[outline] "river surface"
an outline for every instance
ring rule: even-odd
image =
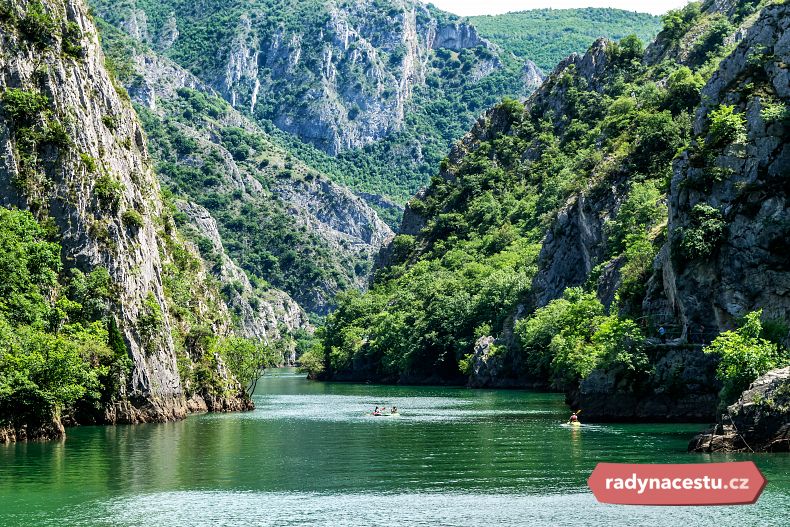
[[[459,388],[405,387],[312,383],[290,370],[275,370],[260,380],[255,396],[256,410],[248,413],[198,415],[177,423],[69,429],[66,442],[0,445],[0,526],[284,526],[307,525],[346,526],[523,526],[532,525],[781,526],[790,525],[790,455],[691,455],[684,452],[689,439],[703,425],[587,425],[575,430],[560,423],[569,415],[560,395],[509,391],[477,391]],[[770,482],[757,505],[736,507],[656,508],[599,505],[587,489],[586,480],[598,461],[655,463],[721,461],[754,459]],[[369,416],[374,405],[397,405],[403,413],[399,418]]]

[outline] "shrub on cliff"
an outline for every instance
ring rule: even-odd
[[[572,385],[588,375],[596,368],[616,368],[626,374],[644,372],[648,362],[643,349],[644,336],[634,321],[620,318],[616,315],[606,315],[603,306],[594,293],[588,293],[579,288],[568,288],[561,299],[553,300],[546,306],[537,310],[532,316],[516,323],[515,334],[524,357],[528,376],[550,380],[555,387],[564,388]]]
[[[721,334],[706,348],[704,352],[717,354],[720,358],[720,362],[717,368],[717,377],[722,381],[724,385],[720,395],[722,404],[726,405],[735,401],[740,395],[759,376],[770,370],[784,365],[790,362],[790,355],[787,350],[761,337],[762,327],[760,310],[749,314],[745,317],[743,325],[735,331],[726,331]]]
[[[709,134],[705,145],[710,148],[722,148],[730,144],[744,143],[746,140],[746,121],[744,115],[735,112],[735,107],[731,105],[722,105],[711,112]]]
[[[680,248],[682,253],[689,261],[706,258],[712,254],[722,239],[726,223],[721,212],[717,209],[705,203],[701,203],[694,206],[691,212],[691,225],[685,229],[679,229],[680,239]]]
[[[681,38],[690,29],[701,14],[701,2],[691,2],[681,9],[671,10],[662,16],[663,28],[661,35],[673,41]]]

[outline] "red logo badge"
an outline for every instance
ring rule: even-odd
[[[754,462],[732,462],[726,463],[683,464],[631,464],[599,463],[588,480],[588,485],[599,502],[611,504],[636,505],[728,505],[751,504],[756,502],[767,482]]]

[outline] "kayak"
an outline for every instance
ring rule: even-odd
[[[400,415],[399,413],[391,414],[378,414],[372,413],[374,414],[369,414],[375,417],[400,417]]]
[[[578,421],[574,421],[576,422],[572,422],[568,423],[570,426],[575,427],[580,427],[581,425],[582,424]]]

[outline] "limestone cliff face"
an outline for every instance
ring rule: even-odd
[[[82,0],[49,0],[35,4],[43,10],[44,27],[27,22],[32,3],[18,0],[5,3],[0,38],[0,93],[4,94],[0,124],[0,199],[4,205],[29,208],[40,217],[52,216],[60,232],[67,265],[89,270],[101,265],[109,270],[118,295],[113,308],[134,365],[119,402],[107,412],[107,420],[127,422],[182,419],[187,411],[172,335],[175,323],[169,312],[163,281],[163,258],[169,258],[160,230],[166,227],[159,185],[149,163],[143,132],[122,88],[116,87],[107,72],[95,29]],[[45,97],[47,109],[31,114],[13,110],[7,95],[11,89],[28,97]],[[151,335],[141,326],[141,318],[151,309],[161,312],[161,328]],[[47,131],[34,136],[30,129]]]
[[[429,43],[433,49],[442,48],[458,51],[468,48],[473,48],[479,46],[489,48],[493,47],[490,43],[479,35],[475,27],[457,21],[455,22],[443,24],[436,28],[433,40]]]
[[[477,46],[491,46],[470,26],[459,22],[440,25],[424,5],[406,0],[395,2],[394,9],[384,14],[368,2],[357,2],[340,6],[334,2],[327,3],[327,21],[318,27],[302,27],[297,30],[281,27],[270,33],[253,26],[245,15],[240,19],[237,34],[228,57],[225,73],[217,82],[212,82],[234,106],[247,107],[254,113],[257,104],[273,97],[272,93],[282,81],[303,84],[307,89],[298,108],[280,105],[274,120],[278,127],[296,135],[333,155],[345,150],[363,147],[400,129],[405,117],[407,104],[415,87],[423,84],[431,49],[448,48],[456,51]],[[316,38],[320,43],[320,54],[315,48]]]
[[[552,300],[560,297],[566,288],[584,284],[595,267],[604,261],[606,248],[604,229],[606,222],[615,216],[626,191],[627,173],[616,174],[607,186],[599,185],[572,196],[559,212],[544,237],[538,263],[539,269],[532,283],[532,302],[535,307],[542,307]],[[605,39],[598,39],[584,55],[574,54],[557,66],[552,74],[527,102],[527,110],[533,112],[552,112],[556,115],[563,115],[570,112],[566,84],[562,82],[563,76],[569,74],[577,76],[592,90],[600,91],[605,87],[603,82],[608,62],[607,49],[610,44]],[[617,282],[608,286],[601,285],[602,299],[609,306]],[[591,174],[589,179],[596,180],[596,174]],[[531,151],[524,154],[531,158]]]
[[[715,378],[716,358],[703,353],[700,334],[707,339],[734,325],[739,316],[761,308],[765,319],[789,319],[788,218],[787,193],[789,169],[787,105],[788,101],[788,6],[772,5],[730,24],[717,51],[726,56],[716,68],[693,107],[693,127],[683,124],[682,137],[693,145],[674,162],[672,179],[666,197],[658,187],[653,206],[657,215],[647,233],[655,258],[646,293],[640,290],[633,300],[615,302],[628,256],[615,250],[610,230],[636,182],[642,181],[646,170],[657,179],[661,168],[647,168],[607,153],[603,163],[592,163],[583,183],[549,216],[531,289],[512,319],[526,315],[560,297],[568,287],[581,286],[596,292],[605,307],[617,306],[640,324],[648,335],[660,325],[680,329],[666,344],[648,339],[649,367],[638,379],[614,368],[596,370],[568,397],[571,402],[584,408],[588,419],[611,420],[650,419],[692,420],[714,417],[719,387]],[[555,131],[566,132],[585,117],[577,114],[580,94],[596,99],[613,85],[625,66],[620,47],[599,38],[584,55],[572,55],[561,63],[524,104],[532,123],[552,119]],[[477,386],[529,385],[530,380],[517,378],[519,352],[498,353],[507,343],[507,326],[479,339],[466,362],[471,369],[470,384]],[[447,164],[452,167],[490,138],[514,133],[507,112],[499,109],[488,112],[452,150]],[[420,214],[434,189],[423,190],[405,212],[401,232],[414,237],[414,254],[432,241],[424,238],[433,219]],[[713,144],[710,131],[711,114],[724,106],[732,108],[743,125],[724,146]],[[704,254],[689,254],[687,238],[701,231],[700,209],[712,214],[716,231],[698,236],[711,250]],[[655,44],[638,65],[635,56],[630,64],[651,76],[639,82],[665,87],[667,80],[661,69],[644,66],[654,63]],[[733,3],[707,1],[699,22],[705,28],[731,14]],[[520,157],[529,172],[530,163],[540,161],[544,145],[526,146]],[[380,253],[380,267],[392,263],[392,247]],[[445,170],[440,175],[452,183],[453,170]],[[670,60],[678,50],[674,48],[662,56]],[[660,162],[669,169],[670,156]],[[604,125],[605,115],[595,120]]]
[[[310,180],[279,180],[273,190],[288,206],[295,219],[312,231],[320,233],[332,251],[338,254],[347,254],[354,257],[348,261],[371,262],[381,247],[387,244],[394,236],[393,232],[363,200],[346,189],[327,179],[314,178]],[[366,271],[353,273],[355,287],[362,289],[366,287],[368,277]],[[326,298],[324,305],[331,305],[331,296]],[[339,291],[326,291],[331,295]]]
[[[401,129],[414,90],[425,85],[427,69],[435,49],[458,51],[479,47],[493,50],[493,46],[466,23],[413,0],[393,0],[385,4],[371,1],[339,2],[332,0],[320,5],[300,6],[296,4],[287,7],[281,17],[273,20],[258,15],[254,6],[232,3],[225,9],[232,35],[217,48],[217,58],[199,75],[237,109],[271,119],[281,129],[294,134],[332,155],[371,144]],[[145,12],[132,6],[122,6],[120,13],[121,26],[127,34],[159,51],[165,51],[181,38],[178,27],[183,17],[212,16],[215,6],[197,6],[182,14],[173,11],[164,23],[149,20]],[[499,58],[493,53],[477,63],[472,75],[477,80],[503,68]],[[115,3],[97,1],[100,12],[117,11]]]
[[[706,59],[695,54],[694,49],[695,45],[704,34],[708,28],[707,24],[695,24],[679,38],[672,38],[664,32],[660,33],[648,47],[645,54],[645,61],[650,64],[657,64],[666,59],[672,60],[685,65],[700,64]],[[701,4],[702,14],[711,21],[716,17],[723,17],[732,21],[737,10],[745,8],[739,0],[707,0]],[[738,28],[726,37],[725,42],[729,43],[741,41],[755,17],[747,17],[738,23]]]
[[[669,220],[667,241],[658,253],[642,307],[644,316],[678,330],[672,347],[656,347],[651,357],[652,373],[644,379],[634,379],[612,370],[595,370],[568,398],[573,407],[582,407],[590,420],[666,419],[684,420],[711,418],[715,413],[718,394],[714,359],[703,354],[700,347],[682,344],[706,339],[734,326],[739,317],[761,308],[765,319],[787,320],[790,313],[790,270],[788,266],[790,211],[787,200],[790,159],[787,117],[770,117],[765,108],[789,103],[790,82],[787,71],[790,13],[786,5],[771,6],[736,30],[741,42],[721,64],[703,89],[694,122],[695,144],[675,161],[667,200]],[[595,264],[602,261],[600,249],[605,238],[604,222],[615,214],[624,191],[615,184],[610,191],[599,192],[597,198],[579,195],[562,211],[544,240],[541,268],[533,284],[536,305],[543,305],[566,287],[586,283]],[[743,137],[723,148],[710,147],[710,113],[724,105],[732,106],[743,118]],[[701,224],[700,210],[721,223],[720,230],[704,233],[709,249],[703,254],[690,254],[685,241]],[[618,261],[609,262],[598,280],[599,297],[606,303],[617,286]],[[544,105],[561,111],[561,105],[547,97]],[[716,449],[709,439],[700,449]],[[714,4],[709,8],[727,11],[726,6]],[[646,54],[649,61],[655,47]]]
[[[786,367],[768,372],[756,380],[721,417],[719,424],[693,438],[689,444],[689,450],[696,452],[752,452],[756,451],[779,452],[790,452],[790,368]]]
[[[536,64],[530,60],[526,60],[522,68],[522,82],[525,87],[529,87],[531,89],[537,89],[543,82],[546,76]]]
[[[244,332],[255,335],[278,335],[277,326],[281,324],[290,329],[310,327],[302,309],[324,314],[332,307],[335,294],[348,286],[362,288],[366,286],[371,262],[381,246],[392,237],[392,231],[365,201],[321,174],[307,168],[278,147],[260,127],[220,100],[221,115],[206,119],[183,119],[184,102],[180,90],[189,88],[210,97],[219,95],[216,91],[171,61],[148,50],[142,50],[134,56],[135,74],[129,78],[129,92],[133,100],[168,122],[178,119],[174,126],[197,144],[197,148],[188,154],[178,155],[175,161],[177,165],[201,168],[212,154],[221,164],[221,181],[214,189],[232,196],[232,204],[210,211],[191,205],[184,210],[200,233],[212,240],[225,262],[222,267],[242,272],[228,255],[220,239],[225,224],[216,225],[211,213],[226,218],[244,203],[254,203],[254,207],[282,208],[289,222],[304,229],[320,247],[333,274],[344,277],[345,285],[334,279],[302,284],[299,290],[289,289],[291,294],[270,287],[263,295],[253,288],[241,295],[252,300],[264,310],[235,305],[235,309],[244,312]],[[235,158],[223,140],[223,132],[229,128],[238,129],[259,139],[259,145],[248,159]],[[200,196],[194,191],[185,188],[176,193],[193,202]],[[218,277],[224,284],[240,280],[242,284],[248,279],[222,274]],[[174,186],[179,185],[163,174],[165,182]],[[292,305],[294,296],[301,307]],[[164,156],[156,149],[154,156]]]
[[[703,143],[709,126],[709,113],[721,104],[734,105],[746,116],[746,141],[717,154],[711,166],[701,166],[698,158],[688,152],[676,163],[668,200],[670,238],[656,261],[656,268],[644,306],[647,314],[676,313],[685,337],[691,324],[719,330],[732,327],[734,319],[754,309],[763,309],[767,318],[788,319],[788,291],[787,242],[788,236],[787,175],[790,171],[787,122],[780,118],[768,123],[763,116],[767,106],[778,101],[787,104],[790,83],[785,65],[787,61],[787,6],[767,7],[761,18],[739,28],[740,45],[722,63],[702,91],[702,103],[696,112],[694,132]],[[605,259],[605,223],[615,215],[627,191],[628,173],[624,172],[610,181],[611,185],[574,195],[559,213],[543,241],[538,272],[533,282],[534,306],[539,307],[560,296],[565,288],[586,283],[592,270]],[[603,90],[607,65],[607,42],[599,39],[584,56],[573,55],[558,65],[551,77],[527,100],[527,111],[567,114],[566,85],[559,81],[567,71],[583,79],[590,90]],[[701,261],[684,261],[678,248],[683,231],[693,227],[695,205],[708,204],[721,211],[728,225],[714,253]],[[608,305],[617,286],[618,262],[611,262],[599,280],[599,296]],[[709,9],[728,12],[728,6],[714,3]],[[748,95],[749,85],[760,84],[756,95]],[[713,172],[727,175],[718,179],[709,175]],[[463,141],[473,141],[474,131]]]
[[[582,380],[578,388],[571,391],[566,398],[571,407],[583,409],[587,420],[598,422],[649,421],[675,421],[680,422],[705,421],[715,415],[720,384],[715,377],[716,357],[702,353],[694,346],[668,346],[656,344],[647,349],[653,367],[649,374],[636,375],[617,369],[598,369]]]
[[[150,51],[143,50],[132,57],[136,75],[124,84],[133,101],[157,112],[157,99],[167,100],[177,97],[176,91],[180,88],[190,88],[207,92],[214,93],[212,89],[196,77],[176,64]]]
[[[544,113],[551,112],[556,116],[569,114],[570,102],[567,96],[568,85],[563,82],[563,76],[569,74],[577,76],[585,81],[589,89],[600,92],[605,87],[602,83],[609,60],[606,50],[611,45],[606,39],[600,38],[594,42],[587,52],[582,55],[574,53],[559,63],[551,74],[527,101],[527,112]]]
[[[247,338],[262,339],[271,342],[281,339],[281,330],[293,331],[299,329],[312,330],[306,313],[287,293],[275,289],[257,290],[251,283],[246,273],[235,264],[227,254],[220,236],[216,221],[206,209],[195,203],[181,201],[176,205],[188,216],[190,225],[211,242],[215,253],[220,255],[221,263],[217,268],[216,275],[228,297],[226,301],[228,306],[238,317],[241,334]]]
[[[685,337],[691,329],[701,326],[716,330],[730,329],[736,319],[756,309],[762,309],[765,319],[790,319],[790,246],[790,209],[787,192],[790,179],[790,125],[786,118],[771,119],[765,108],[778,102],[790,104],[790,76],[785,65],[790,61],[790,7],[778,5],[766,9],[732,54],[725,59],[702,91],[702,103],[696,113],[694,128],[699,147],[686,153],[675,163],[669,202],[669,241],[657,259],[649,293],[644,303],[645,312],[674,312]],[[721,105],[731,105],[745,116],[745,135],[739,143],[714,151],[712,161],[699,153],[709,135],[710,113]],[[692,256],[683,251],[683,238],[698,227],[700,206],[710,207],[723,223],[722,231],[710,235],[711,247],[707,254]]]

